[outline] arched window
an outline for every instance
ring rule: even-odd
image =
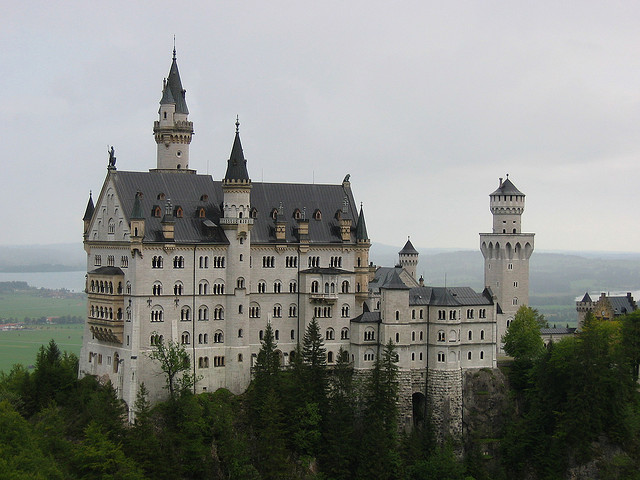
[[[341,292],[344,293],[349,293],[349,282],[346,280],[344,280],[341,285]]]
[[[399,333],[396,333],[395,336],[395,342],[398,343],[399,343]]]
[[[183,294],[183,285],[181,282],[177,282],[174,286],[174,295],[178,296]]]
[[[280,318],[282,315],[282,311],[281,313],[282,308],[280,304],[275,304],[273,308],[273,317],[276,318]]]
[[[375,354],[373,350],[371,349],[367,349],[364,354],[364,361],[374,361],[375,357]]]
[[[181,336],[181,344],[186,345],[190,343],[190,335],[188,331],[184,331]]]
[[[289,307],[289,317],[293,318],[296,317],[297,317],[297,307],[295,304],[291,304]]]
[[[314,280],[311,285],[311,293],[318,293],[319,289],[319,282]]]
[[[328,340],[334,340],[335,338],[335,332],[333,328],[329,328],[326,330],[325,339]]]
[[[349,328],[345,327],[343,327],[341,331],[341,339],[344,340],[349,339]]]
[[[164,320],[162,307],[161,307],[157,305],[152,308],[151,315],[151,322],[163,322]],[[102,313],[101,311],[101,315],[102,317]]]
[[[364,332],[364,340],[367,341],[374,341],[375,339],[375,332],[373,328],[371,327],[367,327]]]
[[[190,309],[188,306],[184,306],[181,310],[181,321],[189,321],[190,319]]]
[[[485,334],[484,330],[481,330],[480,333],[480,340],[484,340],[485,338]]]
[[[252,318],[260,318],[260,306],[257,302],[252,302],[249,307],[249,317]]]
[[[349,306],[348,304],[343,304],[342,308],[341,309],[341,314],[342,318],[348,318],[349,316],[350,311]]]
[[[201,306],[198,311],[198,320],[201,321],[205,321],[209,320],[208,313],[208,308],[205,306]]]
[[[395,311],[395,320],[399,320],[399,311]]]
[[[199,282],[198,291],[199,295],[207,295],[209,292],[209,285],[207,281],[206,280],[202,280]]]
[[[213,315],[214,320],[223,320],[224,318],[224,308],[220,305],[218,305],[214,308]]]
[[[334,352],[328,351],[327,354],[327,363],[332,363],[334,362],[333,353]]]
[[[240,289],[244,289],[245,287],[245,281],[243,277],[239,277],[237,280],[237,288]]]
[[[262,280],[258,282],[257,287],[257,292],[260,293],[265,293],[266,291],[266,282]]]
[[[438,331],[438,341],[440,342],[444,342],[446,339],[445,332],[443,330],[439,330],[441,331]]]
[[[221,330],[217,330],[214,334],[214,343],[223,343],[224,341],[224,336],[222,331]]]
[[[297,291],[297,284],[295,281],[291,281],[289,284],[289,293],[296,293]]]
[[[274,282],[273,289],[274,293],[281,293],[282,285],[280,281],[279,280]]]
[[[153,285],[152,290],[154,296],[160,296],[162,293],[162,285],[160,282],[156,281]]]
[[[243,338],[243,329],[239,329],[238,332],[238,338]]]

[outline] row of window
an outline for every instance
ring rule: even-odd
[[[114,294],[114,284],[112,281],[97,281],[91,280],[89,287],[89,291],[92,293],[97,293]],[[118,294],[122,294],[122,283],[119,281],[115,291]]]
[[[456,330],[451,330],[449,334],[449,341],[454,342],[458,340],[458,336]],[[438,342],[446,342],[446,337],[445,332],[441,330],[438,333]],[[469,330],[467,336],[469,341],[473,341],[473,331]],[[485,340],[485,331],[480,329],[480,340]]]
[[[121,256],[120,266],[124,268],[128,268],[129,257],[125,255],[126,256]],[[98,267],[102,266],[102,255],[94,255],[94,266]],[[107,266],[115,266],[115,257],[112,255],[107,255]]]
[[[213,367],[225,367],[225,356],[213,356]],[[198,368],[209,368],[210,364],[209,363],[209,357],[198,357]],[[242,354],[238,354],[238,362],[242,362]]]
[[[110,307],[97,306],[91,305],[90,310],[90,317],[92,318],[112,320],[114,319],[114,308]],[[115,314],[117,320],[122,320],[123,313],[121,308],[118,308]]]
[[[441,351],[437,355],[437,361],[441,363],[446,362],[446,357],[445,353]],[[456,356],[455,352],[449,352],[449,362],[456,362]],[[469,351],[467,354],[467,360],[473,360],[473,352]],[[479,359],[482,360],[484,359],[484,351],[479,351]],[[458,352],[457,360],[460,360],[460,352]]]
[[[447,320],[447,310],[438,310],[438,320]],[[475,318],[475,313],[474,309],[467,309],[466,312],[467,319],[471,319]],[[449,320],[457,320],[457,310],[449,310]],[[478,309],[478,318],[486,318],[486,308]]]

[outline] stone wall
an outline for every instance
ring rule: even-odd
[[[434,370],[430,369],[427,373],[427,403],[435,436],[437,441],[441,442],[448,438],[460,439],[462,434],[463,407],[462,394],[463,396],[462,377],[462,371],[458,369],[456,370]]]

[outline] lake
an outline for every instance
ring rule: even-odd
[[[0,282],[13,281],[25,281],[31,286],[39,288],[58,289],[65,288],[71,291],[79,292],[84,291],[85,285],[85,279],[86,271],[66,271],[64,272],[12,272],[10,273],[0,272]]]

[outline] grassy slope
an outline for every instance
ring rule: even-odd
[[[26,317],[36,318],[67,315],[84,317],[86,313],[86,299],[78,299],[49,298],[37,296],[32,293],[22,292],[6,293],[0,295],[0,318],[14,318],[20,321]]]
[[[46,344],[53,338],[61,350],[79,355],[82,344],[83,325],[77,325],[57,325],[39,326],[28,330],[0,331],[0,371],[7,371],[16,363],[27,366],[35,364],[36,355],[41,345]]]

